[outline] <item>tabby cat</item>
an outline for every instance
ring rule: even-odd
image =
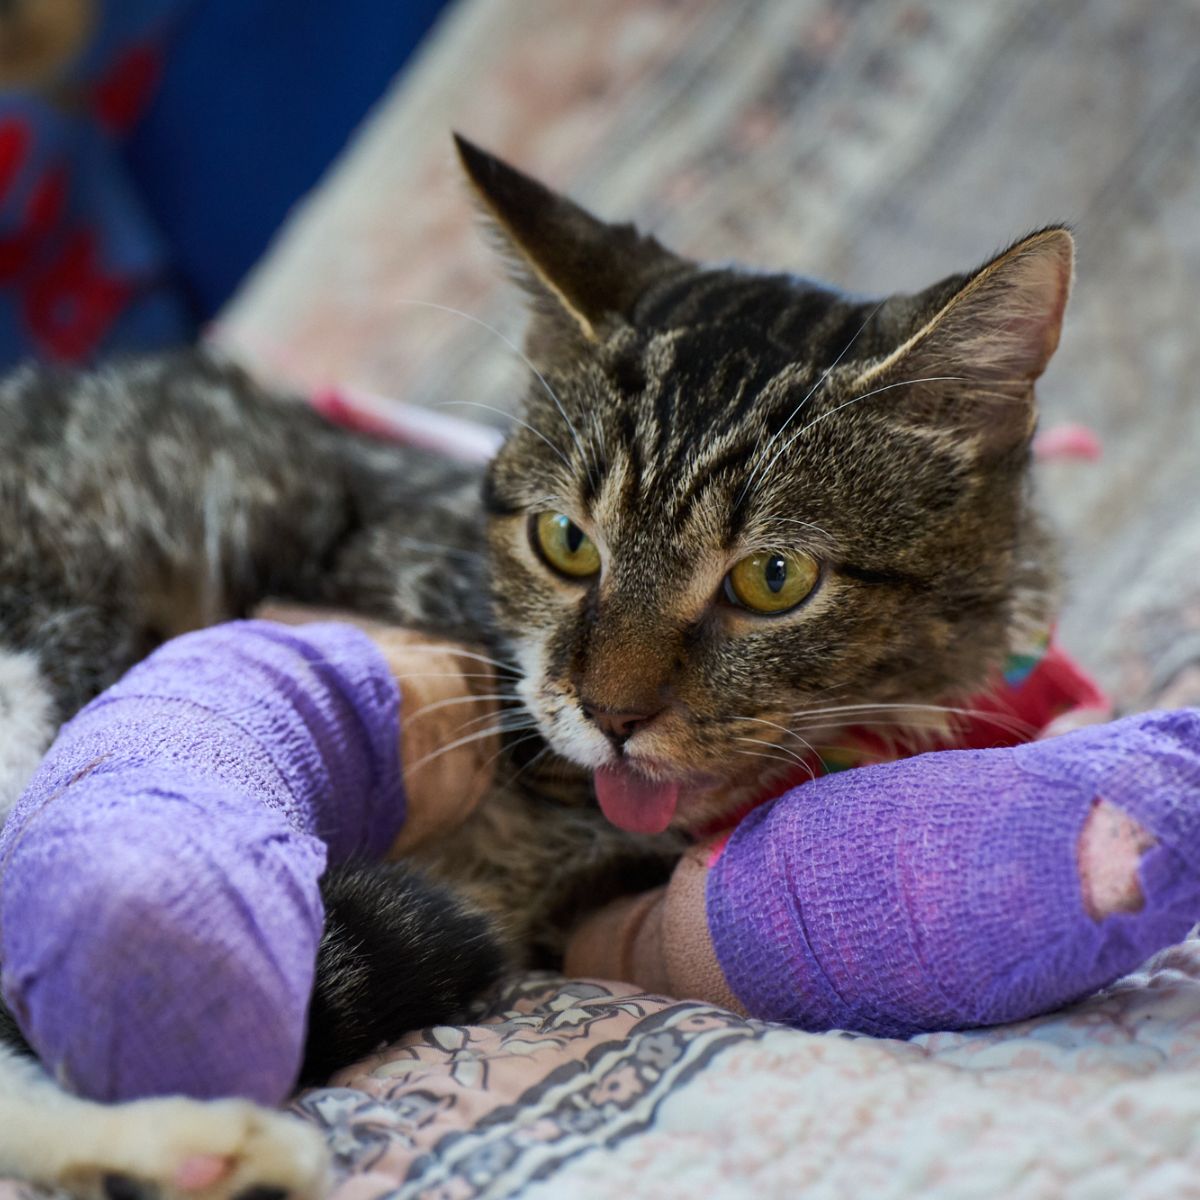
[[[245,612],[268,595],[339,606],[476,642],[495,658],[513,701],[503,718],[511,744],[493,795],[458,833],[411,865],[333,873],[326,882],[330,920],[319,966],[308,1074],[314,1078],[406,1028],[447,1018],[497,973],[502,954],[552,962],[581,907],[663,877],[686,832],[708,826],[793,770],[804,746],[836,743],[841,728],[870,719],[913,737],[985,682],[1012,649],[1051,619],[1050,553],[1028,496],[1034,384],[1055,348],[1071,279],[1072,237],[1057,226],[1028,236],[971,274],[950,277],[920,293],[867,302],[797,276],[697,265],[624,225],[610,225],[462,140],[460,157],[532,300],[527,349],[534,370],[520,421],[486,472],[333,429],[303,405],[266,395],[240,372],[200,353],[115,365],[86,375],[27,367],[0,386],[0,796],[11,802],[60,723],[167,635]],[[313,1184],[294,1148],[308,1133],[258,1109],[167,1101],[107,1110],[65,1097],[16,1054],[0,1062],[0,1167],[88,1192],[134,1192],[139,1181],[169,1194],[171,1155],[198,1130],[241,1163],[235,1179],[302,1192]],[[347,955],[370,974],[368,998],[350,1007],[337,986]],[[435,986],[419,976],[428,953],[458,965]],[[67,1105],[77,1134],[67,1149],[54,1143]],[[429,914],[413,939],[411,913]]]

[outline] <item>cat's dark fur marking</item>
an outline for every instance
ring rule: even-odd
[[[1070,284],[1072,249],[1069,233],[1053,227],[1028,236],[970,275],[951,276],[923,292],[867,302],[800,278],[692,264],[626,226],[610,227],[480,150],[460,142],[465,167],[532,297],[529,352],[544,379],[528,386],[524,417],[491,466],[487,487],[497,624],[515,646],[526,677],[521,694],[550,743],[592,769],[613,763],[613,748],[587,718],[580,697],[608,711],[640,712],[670,700],[660,717],[622,752],[650,777],[698,774],[678,823],[695,829],[726,811],[748,766],[745,738],[786,759],[796,733],[830,745],[848,715],[821,712],[835,703],[873,705],[870,715],[917,733],[933,711],[978,689],[1012,649],[1051,621],[1053,559],[1028,497],[1029,444],[1035,417],[1033,385],[1054,349]],[[741,554],[780,546],[800,548],[822,563],[822,582],[805,605],[781,618],[755,618],[721,605],[721,579]],[[582,583],[555,578],[530,554],[526,515],[556,508],[607,549],[603,573]],[[619,263],[620,284],[604,264]]]
[[[318,952],[314,991],[309,1011],[306,1050],[300,1081],[303,1086],[324,1083],[336,1069],[358,1060],[406,1030],[445,1023],[460,1015],[466,1001],[475,997],[498,978],[505,962],[486,916],[463,905],[451,889],[425,878],[410,866],[396,863],[382,866],[375,864],[335,868],[326,873],[321,890],[327,920]]]
[[[24,1056],[32,1056],[33,1052],[20,1030],[14,1018],[0,997],[0,1045],[7,1045],[18,1053]]]
[[[477,638],[486,612],[477,503],[478,472],[407,449],[372,442],[331,426],[305,405],[263,394],[242,371],[199,353],[119,363],[87,375],[46,368],[23,368],[0,383],[0,647],[35,654],[62,721],[165,636],[241,613],[268,594],[342,605]],[[430,557],[429,542],[449,550],[449,559]]]
[[[532,299],[527,348],[540,376],[529,383],[524,416],[485,475],[330,428],[302,406],[268,398],[237,372],[198,355],[113,367],[85,376],[27,369],[0,386],[0,644],[0,670],[50,687],[53,705],[43,736],[159,639],[181,628],[238,614],[268,594],[357,607],[370,614],[483,642],[518,670],[517,694],[554,754],[502,759],[495,792],[451,839],[421,850],[421,865],[487,913],[510,950],[552,961],[581,905],[660,878],[681,843],[622,834],[597,814],[587,772],[614,762],[688,784],[675,829],[702,828],[785,774],[804,738],[832,746],[845,726],[872,717],[915,742],[1051,619],[1052,557],[1029,499],[1029,443],[1035,420],[1033,384],[1055,348],[1071,276],[1071,236],[1055,227],[1030,235],[971,274],[951,277],[920,293],[866,302],[808,280],[693,264],[626,226],[611,226],[462,140],[463,165]],[[391,926],[384,908],[341,907],[323,952],[314,1027],[339,1012],[351,1039],[320,1063],[322,1070],[421,1015],[387,1001],[355,1010],[340,930],[366,954],[390,954],[389,939],[418,937],[410,962],[481,935],[468,909],[454,909],[444,928],[413,928],[413,912],[447,910],[412,881],[416,897]],[[778,618],[756,617],[725,602],[720,582],[740,555],[796,547],[822,565],[812,597]],[[565,514],[600,545],[604,570],[588,580],[564,581],[530,548],[530,520],[546,510]],[[654,720],[618,746],[595,725],[583,698],[604,711],[654,711]],[[478,979],[465,971],[447,986],[463,994],[489,975],[485,950]],[[9,782],[30,765],[28,753],[9,764]]]

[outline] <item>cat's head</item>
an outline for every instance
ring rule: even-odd
[[[513,257],[533,301],[527,351],[536,370],[520,420],[490,469],[486,487],[496,611],[522,672],[521,697],[556,751],[596,773],[598,798],[612,820],[627,828],[702,827],[761,787],[795,771],[811,745],[829,748],[850,725],[921,729],[985,684],[1011,650],[1017,627],[1049,620],[1044,543],[1028,506],[1027,475],[1035,416],[1033,385],[1056,347],[1072,274],[1072,239],[1061,227],[1034,233],[970,274],[950,277],[917,294],[865,301],[802,278],[703,265],[678,257],[627,225],[610,225],[465,142],[459,146],[469,177]]]

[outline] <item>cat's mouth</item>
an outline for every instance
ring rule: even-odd
[[[726,746],[722,739],[701,740],[679,710],[666,714],[649,729],[635,730],[626,741],[616,745],[586,718],[567,687],[530,687],[525,700],[548,742],[560,756],[591,772],[595,798],[605,818],[615,827],[636,834],[658,834],[672,828],[691,831],[707,829],[729,812],[743,808],[748,797],[761,791],[763,772],[747,770],[737,752],[736,738]]]
[[[679,779],[652,779],[625,761],[597,768],[594,775],[594,783],[597,800],[604,815],[612,824],[628,832],[652,834],[665,832],[674,818],[681,790]]]

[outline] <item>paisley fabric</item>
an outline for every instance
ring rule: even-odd
[[[905,0],[616,1],[591,7],[562,0],[461,0],[324,190],[302,209],[220,327],[221,341],[308,391],[342,382],[475,417],[511,405],[523,382],[510,351],[487,330],[444,309],[460,309],[517,339],[520,309],[479,240],[445,133],[455,126],[614,219],[634,217],[682,252],[798,268],[871,293],[913,286],[977,260],[1007,238],[1063,217],[1074,219],[1082,250],[1063,343],[1040,389],[1047,421],[1084,420],[1103,437],[1101,461],[1042,463],[1037,481],[1066,541],[1068,585],[1059,638],[1126,710],[1200,704],[1200,478],[1197,474],[1200,271],[1195,215],[1200,204],[1200,86],[1194,69],[1200,12],[1190,0]],[[498,1200],[642,1200],[826,1197],[1173,1200],[1196,1193],[1200,1156],[1200,944],[1187,940],[1105,993],[1061,1012],[1000,1029],[923,1036],[909,1042],[797,1033],[611,985],[538,977],[515,981],[467,1025],[421,1032],[297,1102],[325,1130],[338,1157],[337,1200]]]
[[[336,1158],[335,1200],[495,1200],[519,1195],[527,1200],[603,1200],[874,1195],[890,1199],[978,1197],[984,1171],[991,1195],[1013,1198],[1106,1196],[1144,1198],[1188,1195],[1200,1170],[1200,1087],[1200,941],[1170,949],[1108,992],[1057,1014],[1001,1029],[928,1035],[907,1043],[838,1034],[810,1035],[740,1018],[718,1009],[634,993],[619,985],[539,976],[515,982],[500,992],[475,1024],[425,1030],[298,1099],[295,1108],[325,1129]]]

